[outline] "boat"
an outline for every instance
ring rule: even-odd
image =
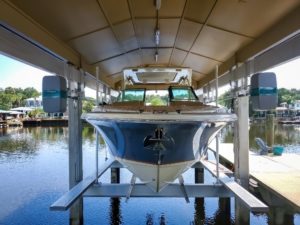
[[[206,154],[209,144],[223,127],[228,123],[236,120],[236,115],[221,111],[218,107],[206,105],[200,102],[191,85],[191,79],[192,71],[187,68],[130,68],[124,70],[124,87],[116,101],[111,104],[102,104],[92,112],[83,114],[82,118],[95,127],[103,137],[112,156],[155,192],[159,191],[178,178],[202,157]]]

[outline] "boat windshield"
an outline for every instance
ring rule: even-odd
[[[198,99],[193,90],[191,87],[182,87],[172,86],[167,90],[147,90],[142,88],[132,89],[127,89],[122,91],[119,96],[117,100],[119,102],[143,102],[147,106],[167,106],[170,101],[197,101]]]
[[[170,87],[170,95],[171,101],[194,101],[198,100],[198,99],[194,92],[191,88],[192,87]]]
[[[147,106],[167,106],[168,104],[169,98],[169,94],[168,90],[148,90],[146,91],[145,104]]]
[[[145,89],[126,89],[128,90],[123,90],[120,94],[117,101],[120,102],[132,102],[139,101],[144,102],[145,94]]]

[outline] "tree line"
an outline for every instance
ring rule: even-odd
[[[296,100],[300,100],[300,89],[291,89],[282,88],[278,89],[278,105],[280,105],[282,103],[293,104]],[[230,90],[226,92],[219,97],[218,102],[219,104],[228,107],[226,108],[231,108],[232,106],[232,99],[233,97],[231,92]]]
[[[20,88],[6,87],[5,89],[1,88],[0,89],[0,109],[3,110],[8,110],[12,108],[25,106],[25,99],[32,98],[37,98],[42,94],[35,89],[36,88],[30,87],[24,89]],[[87,97],[83,99],[83,110],[84,112],[88,112],[92,111],[92,110],[95,105],[95,99]],[[43,112],[40,109],[39,113]]]
[[[25,105],[25,99],[32,98],[37,98],[41,95],[35,88],[31,87],[26,88],[24,89],[20,88],[6,87],[5,89],[1,88],[0,89],[0,109],[4,110],[8,110],[12,108],[23,106]]]

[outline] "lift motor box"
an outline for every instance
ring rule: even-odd
[[[251,88],[250,92],[252,104],[252,108],[255,110],[269,110],[277,108],[278,98],[277,85],[276,76],[274,73],[270,72],[266,72],[264,73],[260,73],[254,74],[251,78]]]
[[[66,79],[60,76],[46,76],[44,77],[43,78],[42,87],[43,107],[44,111],[48,113],[50,113],[65,112],[66,110],[67,92]]]

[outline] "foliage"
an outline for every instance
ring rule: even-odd
[[[285,102],[289,104],[293,104],[296,100],[300,100],[300,89],[289,89],[282,88],[278,89],[278,105]],[[230,90],[226,92],[219,97],[219,104],[228,107],[226,108],[230,108],[232,103],[232,97]]]
[[[291,104],[295,102],[295,100],[300,100],[300,90],[294,89],[290,89],[280,88],[278,91],[278,104],[285,102],[289,104]]]
[[[230,109],[232,106],[232,96],[231,91],[228,91],[226,92],[220,96],[219,96],[218,100],[218,104],[219,104],[226,107],[226,108]]]
[[[12,108],[17,107],[24,106],[25,104],[24,100],[28,98],[36,98],[40,96],[40,93],[35,89],[31,87],[29,88],[25,88],[24,90],[21,88],[16,88],[8,87],[4,89],[0,89],[0,109],[4,110],[8,110]]]
[[[29,116],[34,118],[39,117],[39,115],[46,113],[42,110],[44,109],[38,108],[37,108],[35,109],[30,112],[29,111]]]
[[[87,98],[83,99],[82,104],[82,110],[84,113],[91,112],[95,106],[95,99],[89,97],[85,97]]]
[[[25,99],[30,98],[36,98],[40,96],[40,94],[36,89],[32,87],[27,87],[29,88],[25,88],[23,91],[23,95],[25,96]]]
[[[150,100],[152,106],[158,106],[165,105],[164,101],[158,96],[156,96],[152,98],[151,101]]]

